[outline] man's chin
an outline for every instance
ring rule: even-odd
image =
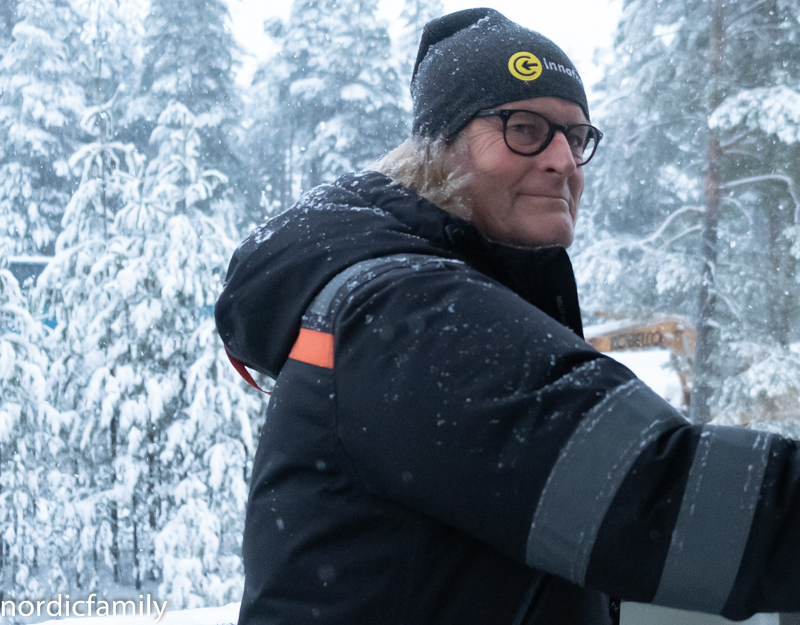
[[[574,228],[572,218],[568,213],[561,215],[552,215],[538,220],[534,223],[509,234],[516,240],[516,245],[532,248],[560,247],[567,248],[572,244],[574,236]]]

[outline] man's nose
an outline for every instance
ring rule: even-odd
[[[574,172],[578,165],[565,133],[561,130],[557,130],[548,146],[541,154],[548,170],[552,170],[567,176]]]

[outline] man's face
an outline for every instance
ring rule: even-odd
[[[579,201],[584,187],[583,169],[578,166],[563,133],[557,132],[545,150],[534,156],[522,156],[511,151],[504,142],[502,120],[496,117],[474,119],[460,134],[457,140],[456,161],[460,173],[471,174],[464,191],[471,212],[471,220],[488,240],[519,247],[534,248],[558,246],[567,247],[572,243]],[[494,108],[501,109],[525,109],[541,114],[552,122],[566,126],[588,122],[581,108],[573,103],[550,97],[511,102]]]

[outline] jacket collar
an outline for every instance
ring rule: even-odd
[[[506,286],[582,337],[582,326],[576,285],[572,265],[566,250],[560,247],[533,250],[511,247],[488,241],[473,224],[440,209],[414,192],[378,172],[367,172],[362,174],[352,174],[342,177],[336,184],[359,194],[370,204],[381,208],[406,225],[414,235],[424,238],[443,250],[455,254],[477,270]]]
[[[270,220],[252,234],[235,252],[229,267],[225,286],[215,308],[217,329],[230,355],[245,365],[275,378],[285,362],[297,336],[303,315],[314,297],[339,273],[359,261],[400,253],[420,253],[460,259],[485,275],[510,289],[581,336],[581,322],[575,283],[569,258],[563,249],[523,250],[488,242],[473,225],[440,209],[415,193],[375,171],[346,175],[335,182],[310,191],[290,210]]]

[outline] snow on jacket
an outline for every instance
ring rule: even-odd
[[[217,327],[231,356],[277,380],[254,464],[243,548],[246,577],[240,624],[411,625],[610,623],[608,596],[746,618],[757,611],[800,611],[800,461],[794,441],[744,429],[693,426],[620,364],[590,348],[582,339],[577,295],[569,259],[563,249],[527,251],[486,242],[472,225],[443,211],[377,172],[353,174],[309,192],[294,208],[259,228],[235,253],[216,310]]]

